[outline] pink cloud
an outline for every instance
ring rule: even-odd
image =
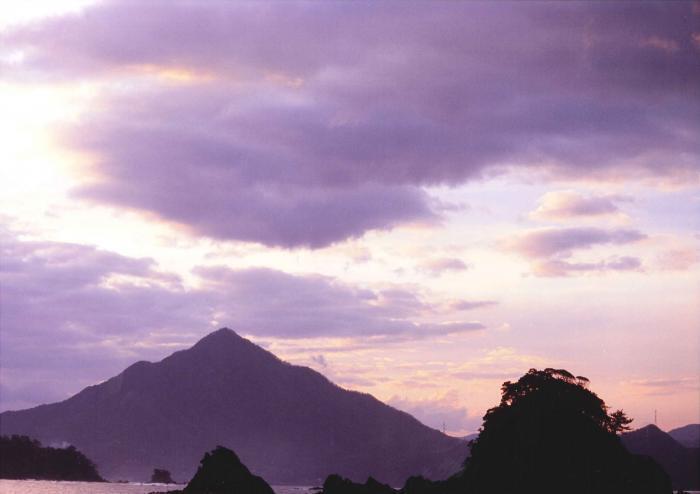
[[[645,239],[646,235],[636,230],[626,229],[605,229],[594,227],[573,227],[575,228],[543,229],[531,231],[511,239],[506,242],[507,247],[529,258],[549,258],[555,256],[568,256],[575,250],[587,249],[599,245],[623,245],[633,243]]]
[[[469,270],[469,265],[462,260],[457,258],[438,258],[427,261],[421,265],[422,269],[432,275],[437,276],[450,272],[459,272]]]
[[[620,209],[616,203],[620,201],[629,201],[629,198],[615,195],[595,195],[585,196],[573,191],[552,191],[541,197],[537,209],[531,212],[529,216],[534,219],[562,221],[578,218],[601,218],[599,217],[621,215]]]
[[[553,259],[538,261],[533,264],[533,273],[538,276],[549,277],[561,277],[589,273],[599,273],[611,271],[616,272],[627,272],[634,271],[639,272],[643,271],[642,262],[637,258],[629,256],[624,256],[596,262],[571,262],[563,260]]]

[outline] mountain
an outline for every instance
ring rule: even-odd
[[[691,424],[668,431],[668,434],[681,444],[689,448],[700,448],[700,424]]]
[[[650,456],[664,468],[671,478],[675,489],[693,490],[700,489],[700,456],[698,448],[687,448],[654,425],[649,425],[622,435],[622,441],[626,448],[632,453]]]
[[[479,437],[479,433],[472,433],[461,437],[462,440],[465,441],[469,442]]]
[[[202,453],[220,445],[234,449],[253,472],[273,483],[317,485],[329,474],[337,473],[354,480],[364,480],[370,475],[384,482],[400,486],[409,475],[421,474],[430,478],[446,477],[458,470],[468,451],[468,444],[424,425],[410,415],[382,403],[370,395],[340,388],[312,369],[288,364],[229,329],[224,328],[208,335],[189,349],[177,352],[157,363],[137,362],[118,375],[100,384],[89,387],[63,402],[0,414],[0,430],[4,434],[24,434],[47,443],[71,443],[96,462],[103,475],[111,479],[147,480],[154,467],[169,469],[177,479],[190,479]]]

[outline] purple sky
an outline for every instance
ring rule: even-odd
[[[158,359],[221,326],[229,326],[293,362],[311,366],[343,385],[370,392],[437,427],[445,420],[453,433],[475,430],[485,410],[496,402],[500,383],[535,366],[559,366],[589,377],[602,397],[645,423],[654,407],[660,409],[664,427],[699,421],[700,309],[700,4],[696,2],[511,2],[246,2],[140,1],[94,2],[86,1],[1,7],[0,89],[2,148],[0,346],[2,365],[1,409],[18,408],[61,399],[141,358]]]

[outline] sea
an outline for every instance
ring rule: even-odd
[[[138,483],[107,483],[85,482],[51,481],[25,480],[12,480],[0,479],[0,494],[147,494],[153,492],[166,492],[170,490],[182,489],[185,485]],[[276,494],[307,494],[311,493],[311,488],[303,486],[273,486],[272,487]]]
[[[181,489],[185,485],[173,485],[141,483],[105,483],[83,482],[51,481],[23,480],[10,480],[0,479],[0,494],[147,494],[153,492],[166,492],[170,490]],[[309,486],[277,486],[273,485],[272,487],[276,494],[310,494],[316,491]],[[689,494],[700,494],[700,491],[683,491]]]

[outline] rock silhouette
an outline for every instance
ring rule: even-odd
[[[9,479],[26,479],[100,482],[104,481],[97,471],[95,464],[83,454],[72,446],[65,448],[42,447],[41,443],[28,437],[15,435],[10,437],[6,436],[0,437],[0,478]]]
[[[247,466],[273,483],[317,486],[332,472],[361,482],[370,476],[393,485],[400,485],[410,475],[418,474],[437,479],[446,477],[459,468],[468,450],[467,443],[425,426],[408,414],[381,403],[370,395],[342,389],[311,369],[288,364],[228,329],[221,329],[205,337],[189,349],[177,352],[157,363],[138,362],[108,381],[87,388],[64,402],[0,414],[0,427],[4,433],[26,434],[48,443],[65,441],[75,445],[98,463],[102,474],[111,479],[149,480],[154,465],[169,470],[176,479],[191,479],[202,453],[222,444],[232,447]]]
[[[253,475],[232,450],[219,446],[212,451],[205,454],[195,475],[183,490],[169,491],[169,494],[274,494],[273,490],[265,480],[258,476]]]
[[[150,482],[153,483],[171,484],[175,483],[172,478],[171,473],[167,470],[163,469],[159,469],[155,468],[151,476]]]
[[[355,483],[350,480],[335,474],[328,476],[323,485],[323,492],[337,494],[395,494],[396,490],[385,484],[380,483],[376,479],[369,477],[364,484]]]

